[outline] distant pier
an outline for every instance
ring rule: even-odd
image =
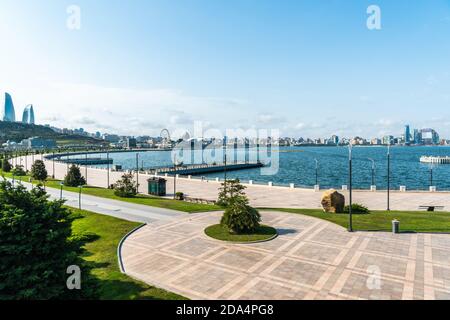
[[[448,156],[442,157],[444,156],[423,156],[420,158],[420,162],[422,163],[437,164],[450,164],[450,157]]]
[[[264,164],[260,162],[254,163],[233,163],[225,165],[223,164],[210,164],[188,165],[182,166],[175,168],[176,167],[155,168],[147,171],[151,174],[167,174],[190,175],[198,175],[211,173],[215,173],[227,171],[233,171],[258,168],[264,167]]]

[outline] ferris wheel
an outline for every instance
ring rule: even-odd
[[[169,129],[163,129],[160,134],[160,136],[163,140],[164,145],[165,144],[169,144],[171,143],[171,139],[170,134],[168,130]]]

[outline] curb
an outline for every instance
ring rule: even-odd
[[[126,234],[120,241],[118,246],[117,251],[118,262],[121,273],[124,273],[125,275],[125,270],[123,264],[121,253],[121,251],[124,241],[131,235],[135,232],[148,225],[145,223],[135,228]]]
[[[277,238],[279,235],[277,229],[277,233],[271,237],[267,239],[261,240],[244,242],[238,241],[231,241],[221,240],[211,237],[205,233],[206,228],[203,233],[207,238],[208,239],[215,241],[219,243],[225,244],[234,244],[245,245],[263,243],[268,242],[273,240]]]

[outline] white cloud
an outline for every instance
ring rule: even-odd
[[[176,90],[166,89],[140,89],[104,87],[86,84],[68,84],[42,83],[38,86],[34,85],[11,90],[16,108],[17,113],[21,110],[20,106],[33,102],[38,123],[42,124],[47,123],[60,127],[73,128],[83,126],[87,131],[105,130],[122,134],[159,134],[160,130],[167,126],[174,128],[181,126],[192,125],[194,120],[202,120],[206,118],[210,120],[216,120],[218,124],[223,125],[233,123],[233,117],[238,109],[244,118],[248,116],[243,111],[243,105],[247,102],[237,99],[192,96]]]

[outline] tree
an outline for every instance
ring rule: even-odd
[[[248,200],[241,199],[236,201],[231,202],[225,210],[224,214],[221,220],[221,225],[226,226],[231,233],[239,234],[246,233],[250,233],[257,229],[260,225],[261,219],[259,212],[255,209],[248,205]]]
[[[10,172],[12,168],[12,167],[9,161],[6,158],[2,160],[2,171],[5,172]]]
[[[221,222],[221,226],[226,226],[231,233],[241,234],[242,233],[250,233],[260,226],[261,217],[258,211],[249,205],[249,201],[244,191],[245,187],[237,179],[228,181],[222,184],[219,194],[218,204],[222,206],[226,207]]]
[[[124,174],[119,181],[116,182],[113,186],[114,190],[114,194],[120,197],[132,197],[136,195],[137,193],[137,185],[135,181],[133,179],[133,175],[131,174]]]
[[[81,186],[86,184],[86,180],[85,179],[81,174],[79,167],[75,165],[72,165],[69,169],[69,171],[65,177],[64,180],[64,185],[72,187],[76,187]]]
[[[21,165],[16,165],[16,166],[12,171],[13,175],[16,176],[26,176],[26,173],[23,166]]]
[[[221,188],[219,190],[219,194],[217,204],[223,207],[228,207],[232,202],[241,200],[241,198],[246,198],[245,191],[246,187],[241,184],[239,178],[234,180],[229,180],[223,183]]]
[[[44,162],[41,160],[36,160],[33,165],[32,165],[30,174],[33,179],[41,181],[45,181],[47,179],[48,175]]]
[[[72,236],[72,222],[74,218],[69,209],[63,206],[64,200],[49,201],[48,196],[42,188],[38,187],[29,192],[21,185],[14,187],[7,181],[1,181],[0,186],[0,300],[17,300],[21,299],[32,300],[94,298],[96,294],[96,287],[90,274],[90,268],[80,256],[83,251],[82,246],[86,243],[82,236]],[[81,276],[82,290],[67,290],[67,284],[68,276],[67,271],[69,266],[78,266],[81,270]]]

